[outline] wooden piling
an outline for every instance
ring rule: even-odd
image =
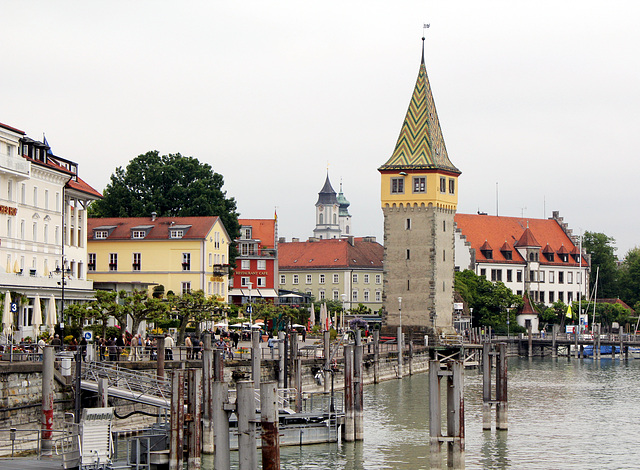
[[[353,384],[354,376],[353,364],[354,360],[353,345],[345,345],[344,350],[344,403],[345,421],[342,436],[343,441],[349,442],[354,441],[355,437],[354,408],[354,388]]]
[[[252,348],[251,349],[251,369],[252,375],[251,375],[255,390],[260,388],[261,372],[261,358],[260,335],[260,331],[253,330],[251,333]]]
[[[203,398],[202,391],[202,369],[196,368],[187,370],[188,398],[188,425],[187,430],[188,470],[194,469],[196,470],[201,468],[202,426],[202,402]]]
[[[363,383],[364,379],[363,374],[363,362],[364,346],[361,344],[355,346],[354,353],[354,376],[353,380],[354,404],[354,438],[356,441],[360,441],[364,439],[364,425],[363,402],[364,398],[363,391]]]
[[[170,426],[170,443],[169,466],[169,470],[183,470],[184,427],[184,369],[175,369],[172,374],[172,388],[171,403]]]
[[[499,343],[497,346],[498,355],[496,363],[496,398],[497,402],[496,415],[496,430],[508,430],[508,417],[507,394],[507,371],[508,367],[507,360],[507,343]]]
[[[409,376],[413,375],[412,365],[413,365],[414,345],[412,340],[409,341],[408,360],[408,372]]]
[[[450,373],[447,377],[447,437],[449,438],[448,445],[448,458],[449,466],[455,468],[462,468],[464,463],[465,435],[464,408],[463,381],[464,365],[462,361],[454,360],[456,361],[449,361],[447,365]]]
[[[330,362],[331,358],[330,341],[330,331],[323,331],[323,343],[324,365],[324,392],[329,394],[331,386],[329,379],[329,372],[331,367]]]
[[[285,386],[285,332],[279,330],[278,335],[278,346],[279,360],[278,364],[279,366],[278,381],[279,387],[284,388]]]
[[[559,325],[553,323],[552,328],[552,349],[551,354],[552,358],[557,358],[558,354],[557,343],[557,335],[559,327]]]
[[[55,351],[53,346],[46,346],[43,351],[42,394],[41,422],[42,436],[42,455],[51,456],[53,452],[53,442],[52,438],[54,409],[55,390],[54,385],[54,369]]]
[[[483,356],[482,360],[483,380],[483,430],[491,430],[491,420],[492,398],[492,382],[491,378],[492,366],[492,360],[493,356],[490,352],[491,344],[485,342],[483,345]]]
[[[219,349],[215,349],[213,352],[213,381],[224,382],[224,360],[223,351]]]
[[[261,384],[260,388],[261,406],[262,446],[261,450],[262,454],[262,468],[265,470],[280,470],[280,453],[278,424],[279,424],[278,408],[277,385],[277,381],[269,381]]]
[[[532,336],[532,326],[530,323],[527,328],[528,334],[528,356],[529,358],[533,357],[533,353]]]
[[[215,452],[214,459],[214,468],[217,470],[230,470],[229,413],[226,408],[229,406],[228,391],[228,384],[220,381],[212,382],[212,415],[214,435]]]
[[[237,383],[237,399],[238,435],[239,470],[257,470],[257,450],[255,422],[256,420],[256,401],[253,381],[241,381]]]
[[[429,420],[430,446],[430,452],[433,459],[440,456],[442,442],[441,438],[442,434],[441,425],[441,406],[440,383],[440,362],[437,360],[431,360],[429,363]]]
[[[165,379],[165,348],[164,346],[165,340],[164,336],[160,336],[157,340],[157,374],[158,378]]]
[[[213,454],[214,450],[213,412],[212,384],[213,378],[213,353],[210,333],[206,333],[203,340],[202,363],[203,411],[202,450],[203,454]]]
[[[302,359],[299,354],[299,350],[298,333],[294,331],[291,335],[291,360],[293,367],[294,387],[296,391],[296,412],[302,412]]]
[[[378,384],[380,380],[379,367],[379,362],[380,358],[379,351],[380,353],[379,344],[379,330],[375,330],[373,333],[373,341],[374,361],[373,366],[374,384]]]
[[[98,407],[108,407],[108,378],[98,378]]]

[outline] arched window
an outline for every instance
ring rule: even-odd
[[[337,224],[337,215],[335,214],[333,214],[333,223],[334,225]]]
[[[320,213],[319,216],[319,224],[321,225],[323,224],[324,216],[323,218],[323,213]]]

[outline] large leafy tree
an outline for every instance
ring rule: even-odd
[[[170,294],[167,297],[170,305],[167,314],[179,320],[179,333],[178,344],[183,344],[187,326],[193,322],[197,329],[201,322],[219,319],[222,313],[223,304],[214,296],[206,296],[203,290],[196,290],[177,296]]]
[[[163,316],[168,310],[168,305],[160,299],[149,296],[147,292],[143,290],[136,289],[132,292],[120,292],[120,300],[124,310],[132,319],[132,333],[136,333],[142,321],[153,321]]]
[[[601,298],[614,298],[619,295],[618,284],[618,277],[617,258],[614,252],[618,249],[614,246],[615,240],[603,233],[585,231],[583,238],[583,250],[591,255],[591,266],[590,287],[591,292],[595,292],[596,273],[599,267],[598,278],[598,286],[597,295]]]
[[[640,248],[636,247],[628,252],[623,262],[619,272],[620,278],[620,296],[628,305],[635,306],[637,302],[640,302]]]
[[[235,198],[227,197],[223,187],[224,181],[223,176],[215,172],[209,164],[202,163],[196,158],[183,156],[179,153],[160,156],[158,151],[150,151],[131,160],[125,169],[119,166],[111,176],[110,182],[103,192],[103,199],[94,202],[90,207],[89,212],[92,217],[149,217],[153,211],[160,217],[171,216],[181,217],[194,216],[219,216],[231,238],[236,239],[239,234],[238,214]],[[235,251],[231,251],[230,258],[235,260]]]

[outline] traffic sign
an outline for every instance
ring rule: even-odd
[[[18,310],[18,304],[14,302],[13,301],[10,305],[10,310],[12,313],[16,313]]]
[[[249,304],[246,308],[246,313],[252,313],[252,306],[250,305]]]

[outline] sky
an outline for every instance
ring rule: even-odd
[[[640,62],[638,58],[640,2],[620,0],[382,1],[174,1],[152,0],[66,1],[0,0],[2,45],[0,120],[41,141],[43,132],[56,155],[78,162],[80,177],[102,192],[115,168],[150,150],[194,156],[224,176],[227,195],[236,199],[241,218],[270,218],[277,209],[280,237],[312,237],[316,200],[328,172],[336,192],[342,182],[356,236],[374,235],[382,243],[383,221],[378,167],[391,157],[418,73],[424,23],[431,24],[426,32],[425,62],[450,160],[460,169],[458,212],[544,218],[557,209],[574,232],[600,231],[615,239],[619,257],[640,243],[640,220],[634,207],[640,200],[638,151],[640,144]]]

